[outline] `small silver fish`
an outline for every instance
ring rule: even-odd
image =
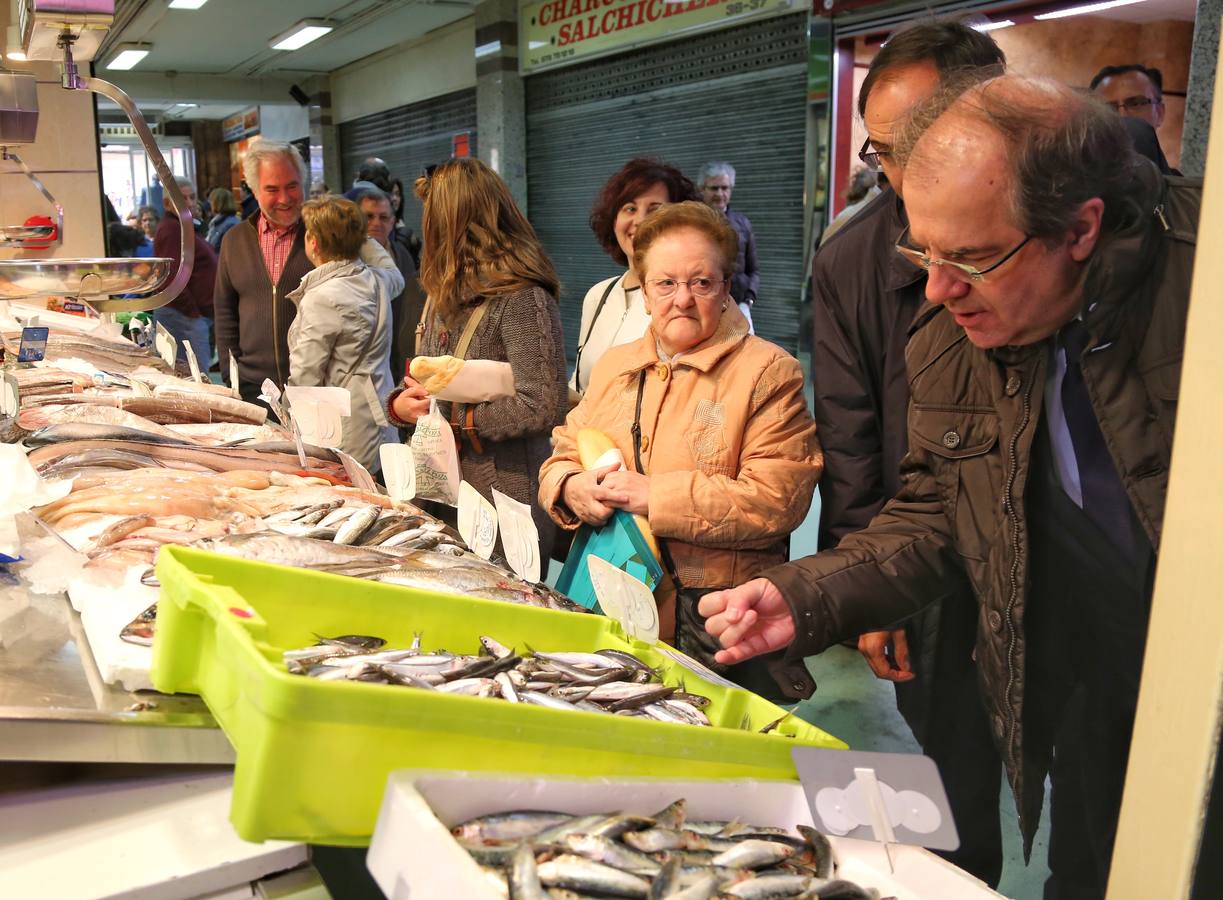
[[[779,842],[749,839],[739,843],[734,847],[718,854],[711,861],[713,865],[731,868],[758,868],[773,865],[794,855],[796,850],[793,846]]]
[[[538,866],[538,872],[541,883],[550,887],[554,886],[573,890],[627,898],[647,898],[649,891],[649,882],[640,877],[600,863],[570,854],[563,854]]]
[[[354,545],[365,532],[378,518],[382,508],[374,503],[358,511],[346,520],[338,529],[334,539],[334,543],[344,545]]]
[[[515,900],[546,900],[546,895],[539,876],[534,852],[529,844],[524,841],[514,854],[508,877],[510,896]]]

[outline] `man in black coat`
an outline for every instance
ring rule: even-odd
[[[844,536],[863,528],[900,487],[899,465],[908,447],[907,424],[909,392],[904,353],[911,323],[923,302],[926,274],[893,249],[908,225],[903,202],[903,173],[891,158],[892,132],[913,106],[937,90],[944,76],[978,68],[984,77],[1000,72],[1006,58],[990,38],[956,21],[924,22],[892,36],[872,63],[859,95],[859,112],[870,136],[858,155],[869,167],[882,169],[891,185],[818,251],[813,270],[815,341],[812,362],[816,415],[826,462],[821,481],[820,550],[835,547]],[[861,635],[858,647],[877,676],[895,682],[898,707],[926,752],[939,765],[960,835],[961,848],[947,858],[996,887],[1002,868],[999,798],[1001,768],[985,716],[972,658],[977,608],[966,581],[958,593],[911,620],[905,629]]]

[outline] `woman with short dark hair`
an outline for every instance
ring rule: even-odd
[[[213,211],[213,215],[209,223],[206,239],[215,251],[219,254],[222,240],[229,229],[238,224],[237,206],[232,192],[224,188],[216,188],[209,194],[209,203]]]
[[[616,263],[629,266],[624,273],[597,283],[588,292],[583,302],[576,363],[569,387],[579,392],[586,390],[595,363],[608,349],[641,338],[649,324],[640,289],[640,279],[632,264],[633,238],[637,228],[647,215],[664,205],[698,198],[694,184],[676,168],[654,159],[635,158],[614,173],[598,194],[590,218],[590,225],[601,246]]]

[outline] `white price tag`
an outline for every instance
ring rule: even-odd
[[[279,389],[271,379],[265,378],[261,385],[261,393],[258,397],[265,401],[271,409],[273,414],[283,427],[290,428],[289,412],[281,402],[281,393]]]
[[[539,583],[541,576],[541,562],[539,556],[539,541],[537,529],[531,514],[531,507],[493,489],[503,549],[511,569],[521,578],[529,583]]]
[[[360,490],[376,494],[381,493],[377,484],[367,469],[352,456],[337,448],[331,447],[340,459],[352,485]]]
[[[0,405],[5,416],[16,417],[20,408],[20,391],[18,383],[13,375],[5,372],[3,379],[3,386],[0,392]]]
[[[342,419],[351,414],[351,395],[347,389],[338,387],[309,387],[287,386],[285,392],[293,418],[297,422],[305,442],[324,447],[337,447],[342,443],[343,429]]]
[[[192,380],[198,383],[205,380],[201,372],[198,359],[189,340],[183,340],[184,353],[186,357],[190,371]]]
[[[457,511],[458,515],[458,529],[461,536],[474,553],[484,559],[489,559],[495,546],[498,530],[498,517],[493,504],[489,502],[467,482],[460,482]]]
[[[631,575],[598,557],[591,555],[587,557],[588,569],[594,591],[604,614],[618,621],[628,636],[653,644],[657,642],[659,633],[659,621],[657,605],[653,595],[649,588]]]
[[[291,432],[293,436],[302,469],[307,470],[310,468],[308,458],[305,451],[301,433],[296,420],[292,420],[290,424]]]
[[[154,346],[157,353],[172,370],[175,366],[177,355],[177,341],[165,328],[162,324],[156,323],[155,328]]]
[[[392,500],[399,502],[412,500],[416,494],[416,469],[415,458],[410,445],[404,444],[383,443],[379,451],[383,478],[386,484],[388,493]]]
[[[236,399],[241,399],[240,388],[240,380],[239,369],[235,359],[231,354],[229,358],[229,371],[231,392]]]

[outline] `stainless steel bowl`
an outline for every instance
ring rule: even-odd
[[[0,299],[10,300],[51,296],[80,297],[86,300],[124,294],[143,294],[158,290],[167,281],[176,263],[170,258],[88,259],[46,258],[34,259],[0,260]]]

